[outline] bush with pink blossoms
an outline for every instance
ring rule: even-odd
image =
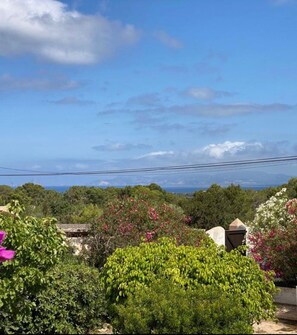
[[[92,235],[88,242],[90,262],[100,267],[104,264],[108,256],[112,254],[116,248],[122,248],[128,246],[136,246],[143,241],[148,242],[156,241],[158,238],[166,236],[175,238],[178,244],[199,245],[201,240],[207,240],[212,243],[210,239],[203,231],[190,228],[187,224],[187,218],[179,207],[170,204],[157,202],[152,202],[147,199],[129,197],[115,200],[109,204],[92,228]]]
[[[250,249],[251,254],[263,270],[267,271],[274,270],[276,278],[281,278],[285,281],[297,282],[297,199],[292,199],[288,200],[284,189],[277,194],[262,205],[260,210],[256,215],[254,222],[250,223],[249,241],[251,246]],[[278,221],[271,217],[271,212],[278,213]]]
[[[13,250],[7,250],[4,246],[3,248],[2,243],[6,235],[6,232],[4,231],[0,231],[0,263],[2,263],[9,260],[13,259],[14,255],[15,255],[15,251]]]
[[[295,198],[290,200],[286,203],[286,207],[287,209],[289,214],[293,216],[293,221],[297,222],[297,199]]]

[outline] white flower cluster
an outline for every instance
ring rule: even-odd
[[[285,206],[288,200],[288,197],[286,193],[286,188],[284,188],[273,196],[269,198],[266,202],[262,204],[257,208],[254,220],[248,223],[249,229],[250,227],[250,232],[255,232],[259,231],[262,232],[270,230],[274,228],[279,228],[283,227],[284,228],[290,223],[292,219],[291,215],[289,215]]]

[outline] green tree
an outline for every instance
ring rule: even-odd
[[[185,212],[192,217],[191,225],[198,228],[210,229],[216,226],[221,226],[228,229],[231,222],[237,218],[244,222],[251,219],[253,217],[255,210],[255,203],[254,192],[250,190],[244,190],[238,185],[231,184],[231,185],[225,188],[215,184],[214,184],[205,191],[199,191],[194,193],[194,196],[185,203]]]
[[[195,192],[193,197],[189,205],[189,210],[188,214],[192,217],[191,225],[198,228],[210,229],[216,226],[222,226],[227,229],[227,226],[225,221],[226,205],[226,200],[223,188],[216,184],[213,184],[210,188],[205,191],[201,191]]]
[[[14,192],[14,199],[19,200],[21,204],[23,204],[24,205],[26,210],[26,214],[41,217],[45,216],[44,215],[42,211],[42,207],[44,200],[46,192],[46,190],[40,185],[32,183],[26,183],[21,186],[17,187]]]
[[[5,185],[0,185],[0,205],[5,205],[9,203],[13,198],[14,189],[12,187]]]
[[[285,186],[287,190],[288,197],[291,199],[293,198],[297,198],[297,178],[291,178],[288,182],[286,186]]]
[[[79,205],[87,203],[88,196],[87,195],[87,187],[85,186],[71,186],[64,194],[64,196],[67,202],[72,205]]]

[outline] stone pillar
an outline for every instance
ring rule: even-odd
[[[245,225],[240,219],[236,218],[229,226],[229,230],[247,230],[247,227]]]
[[[205,232],[214,240],[214,241],[217,245],[221,246],[221,245],[225,246],[225,229],[223,227],[217,226]]]

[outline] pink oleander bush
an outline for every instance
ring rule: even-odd
[[[178,244],[198,245],[202,239],[207,240],[211,243],[210,239],[203,231],[192,229],[187,225],[188,219],[180,208],[170,204],[158,202],[151,202],[146,199],[127,197],[128,198],[114,200],[107,206],[102,214],[92,228],[92,236],[88,242],[91,262],[99,267],[103,266],[108,256],[112,254],[116,248],[122,248],[128,246],[136,246],[143,241],[148,242],[156,241],[158,238],[166,236],[174,238]]]
[[[2,245],[2,243],[6,235],[6,232],[4,231],[0,231],[0,263],[2,263],[9,260],[13,259],[14,255],[15,255],[15,251],[13,250],[7,250],[5,246],[4,248]]]
[[[280,278],[286,281],[297,282],[297,199],[292,199],[288,200],[284,189],[259,207],[254,221],[250,223],[250,231],[249,235],[250,251],[254,258],[263,270],[267,271],[274,270],[276,278]],[[277,219],[272,215],[270,213],[277,213]]]

